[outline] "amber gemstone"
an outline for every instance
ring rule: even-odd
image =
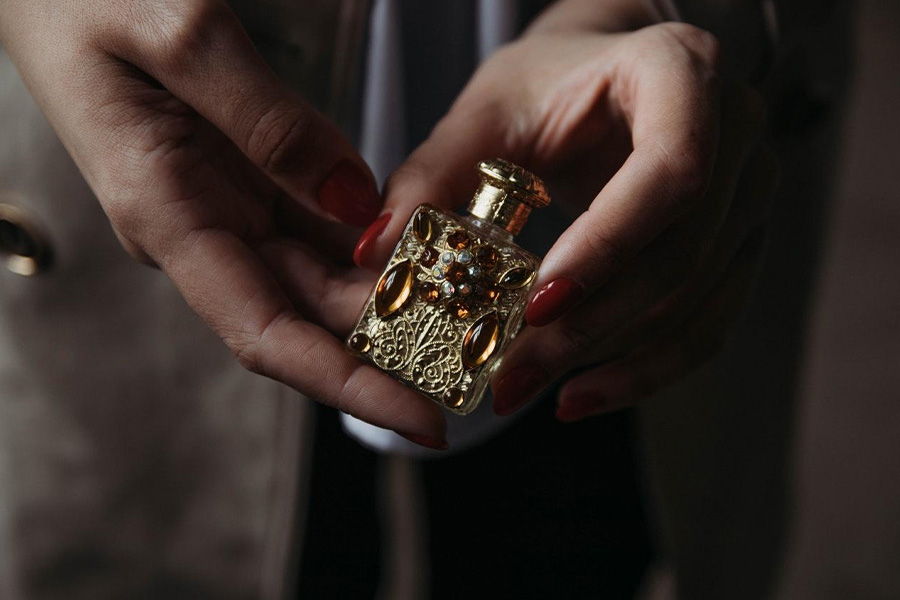
[[[440,294],[438,288],[434,283],[428,282],[423,282],[418,287],[418,295],[420,299],[425,302],[433,302],[437,300]]]
[[[500,286],[507,289],[518,289],[530,283],[534,276],[533,269],[526,267],[516,267],[507,271],[500,277],[499,282]]]
[[[422,242],[428,242],[434,237],[435,227],[431,220],[426,212],[420,211],[415,216],[413,222],[413,230],[417,239]]]
[[[496,267],[499,261],[499,256],[497,252],[492,246],[482,245],[475,250],[475,260],[485,270],[489,271]]]
[[[469,246],[470,242],[470,236],[463,230],[458,230],[447,236],[447,245],[453,249],[460,250]]]
[[[452,408],[460,408],[464,401],[464,396],[462,391],[457,388],[448,388],[442,396],[442,400],[445,405]]]
[[[501,291],[499,287],[491,283],[484,283],[486,284],[479,285],[476,291],[478,297],[481,302],[488,304],[495,302],[501,296]]]
[[[462,354],[463,365],[468,370],[476,368],[485,363],[492,355],[497,347],[500,335],[500,329],[499,320],[496,312],[490,312],[479,319],[466,333],[463,341]]]
[[[465,266],[457,262],[453,262],[445,271],[445,278],[449,281],[455,284],[461,283],[468,275],[468,271]]]
[[[432,267],[437,261],[439,257],[439,252],[435,248],[431,247],[426,247],[422,252],[419,258],[420,264],[427,268]]]
[[[447,309],[451,315],[459,319],[464,319],[468,317],[470,313],[470,310],[467,304],[463,300],[455,299],[447,302]]]
[[[348,344],[349,348],[353,351],[360,354],[366,353],[370,348],[370,339],[365,333],[356,333],[349,339]]]
[[[400,310],[411,296],[414,280],[412,264],[408,259],[394,265],[384,274],[376,287],[375,298],[375,312],[378,317],[386,317]]]

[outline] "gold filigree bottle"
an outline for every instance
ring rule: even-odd
[[[475,409],[487,390],[490,377],[498,365],[503,352],[521,328],[528,293],[541,260],[513,243],[513,236],[520,231],[532,209],[546,206],[551,202],[542,181],[528,171],[500,158],[478,164],[482,182],[469,206],[470,216],[462,217],[425,203],[416,209],[348,339],[347,346],[355,354],[456,413],[467,414]]]

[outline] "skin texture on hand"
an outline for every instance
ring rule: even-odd
[[[686,24],[661,24],[622,34],[565,28],[566,18],[551,26],[535,25],[529,34],[499,51],[480,68],[444,119],[388,181],[384,213],[393,215],[375,240],[370,232],[356,261],[373,269],[381,265],[413,208],[423,201],[455,209],[468,200],[477,185],[473,167],[477,160],[499,156],[523,165],[546,179],[554,198],[571,216],[573,221],[545,257],[526,316],[529,324],[512,345],[493,381],[496,413],[509,415],[555,381],[578,373],[560,388],[558,418],[569,421],[630,404],[679,379],[715,354],[748,295],[763,248],[764,228],[778,172],[771,153],[758,142],[764,119],[763,101],[754,91],[719,74],[719,44],[711,34]]]
[[[78,1],[0,0],[0,38],[24,79],[97,196],[123,246],[136,258],[163,269],[193,308],[215,330],[246,368],[286,383],[305,394],[369,422],[441,447],[446,425],[438,407],[383,374],[347,355],[339,338],[348,331],[374,280],[350,263],[353,239],[378,215],[382,202],[369,169],[336,127],[293,92],[266,66],[224,0],[84,0]]]

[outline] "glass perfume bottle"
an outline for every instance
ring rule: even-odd
[[[350,351],[457,414],[471,413],[481,400],[507,346],[521,329],[528,294],[541,260],[514,244],[513,237],[520,231],[532,209],[548,206],[550,200],[543,182],[533,174],[505,160],[499,159],[478,163],[481,183],[469,207],[469,215],[464,217],[427,204],[417,207],[346,343]]]

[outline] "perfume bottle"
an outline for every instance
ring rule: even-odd
[[[481,183],[468,208],[470,215],[463,217],[424,203],[416,209],[346,343],[351,352],[459,415],[472,412],[481,400],[507,346],[521,329],[528,294],[541,260],[514,244],[513,237],[520,231],[532,209],[548,206],[550,200],[543,182],[533,174],[505,160],[497,159],[478,163]]]

